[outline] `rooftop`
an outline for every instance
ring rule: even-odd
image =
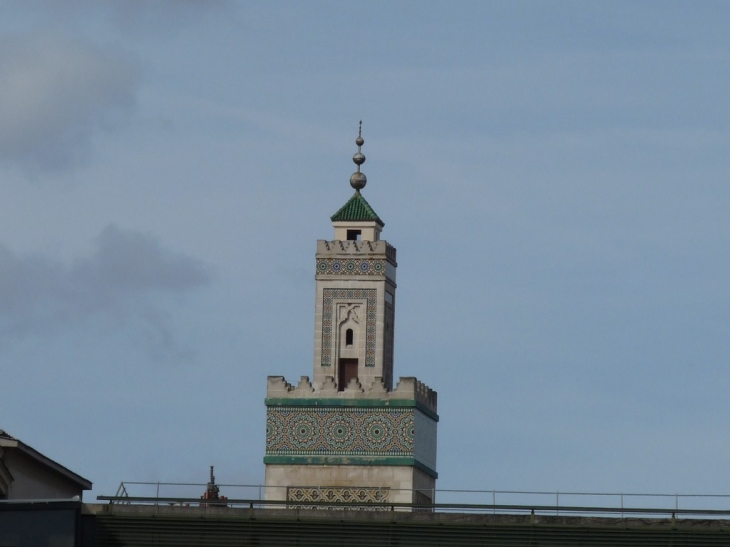
[[[75,483],[84,490],[90,490],[93,484],[88,480],[48,457],[1,429],[0,430],[0,449],[16,449],[41,464],[61,475],[67,479]]]
[[[331,222],[375,222],[382,227],[385,226],[383,222],[358,190],[331,218]]]

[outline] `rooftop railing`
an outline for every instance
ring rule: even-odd
[[[389,510],[412,510],[471,513],[499,513],[586,516],[606,516],[617,517],[634,516],[666,518],[682,516],[692,518],[730,518],[730,494],[685,494],[568,492],[491,490],[437,490],[427,494],[437,502],[432,504],[372,503],[365,504],[345,503],[276,501],[269,499],[286,497],[279,495],[271,495],[274,488],[261,485],[217,484],[224,499],[218,500],[201,499],[207,485],[197,483],[137,482],[123,481],[114,496],[98,496],[97,500],[111,503],[199,506],[219,506],[259,508],[286,507],[340,509],[352,509],[361,508]]]

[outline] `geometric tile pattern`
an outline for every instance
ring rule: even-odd
[[[413,457],[414,440],[414,408],[395,408],[389,409],[365,407],[267,407],[267,426],[266,455],[287,456],[307,455],[326,456],[353,456]]]
[[[321,258],[317,260],[316,270],[318,274],[341,275],[366,275],[385,276],[385,260],[371,259],[341,259]]]
[[[332,360],[334,301],[341,299],[366,299],[365,339],[365,367],[375,367],[376,315],[376,289],[326,289],[323,292],[322,328],[321,366],[332,366]]]
[[[307,506],[299,505],[299,503],[316,502],[322,502],[356,504],[384,503],[389,501],[389,488],[367,487],[320,487],[316,486],[310,487],[287,487],[287,502],[299,502],[295,505],[288,505],[287,508],[308,509],[313,508],[342,509],[334,506]]]

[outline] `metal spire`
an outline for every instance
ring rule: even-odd
[[[360,166],[364,163],[366,159],[364,155],[361,151],[361,147],[364,143],[364,140],[361,135],[362,131],[362,121],[360,119],[358,136],[355,142],[358,147],[358,151],[354,154],[353,161],[357,166],[357,171],[351,175],[350,182],[351,186],[359,193],[361,189],[365,187],[367,180],[365,174],[360,171]]]

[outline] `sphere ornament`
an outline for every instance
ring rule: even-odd
[[[354,189],[359,191],[366,186],[367,180],[365,174],[358,171],[358,172],[353,173],[350,179],[350,184]]]
[[[364,143],[361,133],[362,133],[362,122],[360,120],[358,136],[355,142],[359,148],[352,158],[357,167],[357,171],[350,176],[350,185],[358,192],[365,187],[367,180],[365,174],[360,172],[360,166],[364,163],[366,159],[365,155],[361,151],[361,147]]]

